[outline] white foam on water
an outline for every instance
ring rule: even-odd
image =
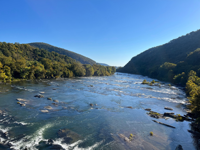
[[[63,139],[61,138],[56,139],[53,143],[54,145],[58,145],[63,146],[61,147],[67,150],[70,148],[71,148],[83,142],[82,140],[78,140],[78,141],[71,144],[69,144],[63,143]]]
[[[93,145],[86,148],[79,148],[78,146],[74,147],[74,150],[92,150],[97,147],[104,142],[102,141],[97,143],[96,143]]]
[[[12,127],[7,127],[5,128],[1,126],[0,127],[0,131],[4,132],[2,133],[8,132],[11,128]]]
[[[40,143],[39,142],[43,140],[43,141],[47,141],[47,140],[43,138],[43,134],[46,129],[51,127],[52,125],[53,124],[48,124],[42,127],[38,130],[32,135],[30,136],[26,136],[20,140],[15,142],[9,142],[14,145],[11,148],[19,149],[28,148],[32,150],[38,150],[34,147],[36,146]]]
[[[180,100],[173,99],[165,97],[163,98],[157,98],[163,100],[170,102],[183,104],[187,104],[188,102],[186,99]]]
[[[170,94],[174,94],[175,95],[180,94],[176,92],[169,89],[156,90],[152,89],[151,91],[156,92]]]
[[[12,123],[14,123],[22,125],[27,125],[31,123],[20,122],[16,121],[14,122]]]

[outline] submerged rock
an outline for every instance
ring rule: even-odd
[[[65,143],[70,144],[75,142],[81,139],[81,136],[78,134],[68,129],[60,129],[57,133],[58,138],[63,138]]]
[[[127,106],[129,107],[125,107],[128,108],[133,109],[133,107],[131,106]]]
[[[155,121],[157,120],[151,120],[159,124],[161,124],[168,127],[175,128],[175,127],[161,122]]]
[[[44,108],[49,110],[54,109],[50,106],[45,106]]]
[[[90,106],[92,107],[93,105],[91,102]]]
[[[180,145],[178,145],[175,150],[183,150],[182,146]]]
[[[55,102],[59,103],[59,101],[57,100],[52,100]]]
[[[122,134],[119,134],[119,137],[125,141],[128,142],[130,142],[129,138]]]
[[[151,109],[149,108],[144,109],[147,111],[151,111]]]
[[[66,109],[68,108],[63,106],[62,109]]]
[[[48,97],[47,100],[51,100],[53,99]]]
[[[51,104],[57,107],[58,105],[55,103],[53,103]]]
[[[50,149],[55,150],[65,150],[62,146],[55,144],[57,145],[52,145]]]
[[[33,97],[43,98],[45,96],[41,95],[36,95]]]

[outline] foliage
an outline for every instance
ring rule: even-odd
[[[37,43],[29,43],[29,45],[30,45],[37,48],[44,49],[50,52],[54,51],[55,52],[60,54],[65,55],[74,59],[79,62],[83,64],[88,64],[92,65],[97,63],[95,61],[91,59],[81,55],[65,49],[57,47],[44,43],[40,42],[35,42]]]
[[[27,44],[20,44],[16,43],[14,44],[10,43],[0,42],[0,80],[4,81],[4,82],[13,80],[18,79],[30,79],[53,78],[58,78],[62,77],[64,78],[88,76],[107,76],[111,75],[115,73],[115,67],[111,67],[98,65],[94,64],[95,65],[84,65],[69,57],[65,55],[59,54],[53,51],[51,52],[43,49],[35,48]]]
[[[153,132],[151,130],[150,135],[153,136]]]
[[[144,79],[142,83],[143,84],[148,84],[150,83],[145,80],[147,79]]]

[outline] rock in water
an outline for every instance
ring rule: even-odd
[[[47,98],[48,100],[52,100],[52,98]]]
[[[90,106],[92,107],[93,105],[91,102]]]
[[[183,150],[182,146],[180,145],[178,145],[175,150]]]
[[[127,106],[129,107],[125,107],[128,108],[133,109],[133,107],[131,106]]]
[[[68,129],[60,129],[57,134],[58,138],[63,138],[65,143],[70,144],[75,142],[81,139],[81,136],[78,134]]]
[[[172,108],[166,107],[163,109],[170,110],[174,110]]]
[[[59,101],[57,100],[52,100],[55,102],[59,103]]]
[[[18,101],[21,101],[26,102],[27,100],[19,98],[15,99]]]
[[[49,110],[54,109],[50,106],[45,106],[44,108]]]
[[[51,144],[49,145],[53,144],[54,141],[52,139],[48,139],[48,144]]]
[[[43,98],[45,96],[41,95],[38,95],[38,98]]]
[[[129,138],[122,134],[119,134],[119,136],[122,140],[123,139],[125,140],[123,141],[130,142]]]
[[[46,113],[50,111],[47,110],[41,110],[41,112]]]
[[[19,104],[22,106],[26,106],[26,104],[22,103]]]

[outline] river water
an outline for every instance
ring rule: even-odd
[[[165,106],[173,108],[173,113],[182,115],[186,114],[182,106],[188,101],[184,92],[181,88],[174,86],[169,86],[168,83],[163,83],[159,86],[151,86],[141,84],[144,79],[151,81],[152,79],[143,76],[120,73],[115,73],[114,75],[102,77],[86,77],[69,79],[49,80],[41,80],[29,81],[31,80],[4,85],[0,85],[0,110],[4,111],[0,118],[1,144],[0,149],[44,149],[75,149],[79,150],[98,149],[106,150],[129,149],[137,149],[174,150],[180,143],[184,150],[192,150],[196,149],[193,138],[187,130],[190,129],[190,122],[185,121],[181,122],[177,122],[173,119],[159,119],[151,118],[144,109],[149,108],[159,113],[170,112],[164,109]],[[158,124],[151,120],[156,120],[177,127],[174,129]],[[130,133],[134,135],[133,141],[127,142],[120,135],[129,137]],[[26,106],[20,106],[17,102],[17,98],[25,99]],[[44,97],[40,98],[34,96],[40,94],[41,91]],[[53,144],[47,144],[49,139],[53,139]],[[49,112],[41,112],[41,110],[48,110]],[[150,136],[151,130],[155,135]],[[63,132],[62,136],[58,132]],[[57,99],[59,102],[52,101]],[[49,110],[47,106],[51,106]],[[50,98],[53,100],[46,100]],[[131,106],[132,108],[126,108]]]

